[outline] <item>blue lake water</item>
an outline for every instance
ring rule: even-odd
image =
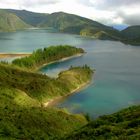
[[[96,117],[101,115],[108,114],[115,112],[123,108],[133,105],[140,104],[140,47],[137,47],[129,45],[125,45],[119,42],[111,41],[107,41],[95,40],[88,38],[84,38],[77,35],[73,35],[67,34],[57,33],[47,30],[25,30],[27,31],[22,31],[10,33],[0,33],[0,53],[17,53],[21,52],[28,53],[38,48],[43,48],[51,45],[68,44],[78,47],[84,48],[87,53],[83,56],[71,59],[66,61],[55,63],[41,69],[41,72],[49,74],[51,76],[55,76],[62,70],[68,69],[71,65],[76,66],[81,66],[87,63],[91,68],[95,68],[96,70],[95,74],[93,75],[93,79],[90,85],[86,88],[76,94],[70,96],[66,99],[55,106],[60,107],[67,108],[70,112],[75,113],[89,113],[92,117]]]

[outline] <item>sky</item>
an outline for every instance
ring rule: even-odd
[[[13,9],[26,10],[43,13],[50,13],[57,12],[61,11],[78,15],[89,18],[93,20],[98,21],[107,25],[116,25],[120,24],[129,25],[140,25],[140,0],[0,0],[0,8],[8,8]]]

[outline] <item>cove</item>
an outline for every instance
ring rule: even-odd
[[[30,53],[34,50],[38,48],[43,48],[51,45],[68,44],[83,48],[87,52],[85,55],[65,61],[51,64],[46,67],[44,67],[40,70],[42,73],[46,73],[52,76],[56,76],[60,71],[69,68],[71,65],[76,66],[81,66],[85,64],[89,65],[92,68],[96,69],[93,80],[89,86],[81,91],[77,93],[70,96],[56,105],[57,107],[69,109],[68,110],[73,113],[89,113],[93,118],[106,114],[110,114],[126,107],[138,104],[140,103],[140,48],[138,45],[137,47],[120,43],[121,42],[95,40],[88,38],[84,38],[77,35],[63,34],[48,30],[28,30],[24,31],[20,31],[11,33],[0,33],[0,53],[10,53],[8,52],[17,53]]]

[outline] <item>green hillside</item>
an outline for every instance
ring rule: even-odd
[[[65,137],[64,140],[139,140],[140,138],[140,106],[134,106],[116,113],[115,114],[103,116],[93,121],[91,121],[85,126],[69,135],[70,136]],[[61,139],[63,139],[62,137]]]
[[[0,139],[3,140],[20,140],[24,139],[29,140],[50,140],[61,136],[62,137],[66,134],[68,134],[74,130],[79,128],[87,123],[86,119],[83,116],[79,115],[74,115],[66,113],[65,111],[51,108],[47,108],[41,107],[37,101],[27,95],[27,94],[20,90],[13,88],[9,88],[2,86],[0,86]]]
[[[130,38],[135,38],[140,37],[140,25],[136,25],[138,26],[130,26],[127,28],[121,31],[121,32],[125,37]]]
[[[32,97],[41,101],[46,101],[53,97],[66,95],[78,87],[82,84],[89,82],[92,72],[89,67],[83,66],[85,67],[79,68],[81,67],[74,68],[70,68],[68,72],[66,71],[60,73],[57,79],[55,79],[48,77],[48,76],[35,73],[28,72],[18,69],[13,68],[10,66],[0,65],[1,66],[0,73],[0,86],[5,86],[8,88],[15,88],[25,92],[26,93],[31,97]]]
[[[139,25],[137,26],[131,26],[127,28],[122,31],[121,32],[122,36],[122,40],[126,43],[134,45],[140,45],[140,26]]]
[[[52,139],[55,137],[59,137],[68,134],[74,130],[79,128],[84,125],[87,121],[83,116],[79,115],[75,115],[67,114],[65,111],[52,108],[46,108],[44,105],[46,102],[55,97],[64,96],[70,93],[77,88],[87,83],[91,79],[92,71],[89,67],[85,66],[81,67],[72,67],[68,70],[60,73],[58,78],[54,79],[42,74],[34,73],[23,70],[10,65],[1,63],[0,66],[0,139],[4,140],[8,140],[11,138],[12,140],[19,139],[25,139],[32,140],[30,139],[40,140],[44,139],[45,140]]]
[[[65,32],[75,33],[79,34],[82,28],[83,29],[88,27],[92,27],[103,28],[109,29],[112,27],[106,26],[104,25],[95,21],[82,17],[75,15],[62,12],[56,12],[58,13],[53,13],[48,15],[47,18],[47,20],[40,24],[40,27],[52,27],[60,31]]]
[[[73,68],[72,66],[67,73],[67,71],[62,72],[57,76],[59,77],[55,79],[48,77],[48,76],[35,73],[27,72],[20,69],[23,68],[29,71],[35,70],[46,64],[71,56],[71,57],[78,54],[84,53],[83,49],[70,46],[67,45],[63,46],[59,45],[61,46],[53,46],[46,48],[42,49],[38,49],[38,50],[33,52],[33,54],[27,57],[16,59],[11,64],[17,67],[18,65],[18,69],[12,69],[10,66],[5,67],[6,66],[1,66],[0,81],[3,81],[0,85],[6,85],[10,87],[14,87],[13,86],[17,89],[21,90],[28,94],[29,96],[37,99],[41,101],[45,101],[56,96],[61,96],[66,95],[81,85],[85,83],[89,82],[90,78],[92,74],[92,70],[87,66],[86,65],[81,68],[79,67]]]
[[[84,83],[90,79],[91,70],[87,66],[81,67],[72,67],[68,70],[60,73],[57,79],[50,78],[45,75],[24,71],[16,67],[5,64],[0,64],[0,139],[5,140],[16,140],[20,139],[35,140],[71,140],[140,140],[140,106],[135,106],[110,115],[101,116],[95,120],[92,120],[86,115],[87,121],[82,115],[76,115],[68,114],[66,111],[57,109],[50,107],[44,107],[41,99],[40,101],[40,96],[50,99],[50,97],[54,97],[58,96],[58,93],[63,96],[64,95],[70,92],[71,89],[74,89],[79,86],[84,82]],[[44,95],[44,87],[46,92]],[[68,90],[70,86],[69,92]]]
[[[16,15],[20,18],[25,22],[30,25],[35,26],[36,26],[41,23],[45,20],[46,20],[46,18],[48,14],[44,13],[37,13],[24,10],[19,10],[7,9],[5,10]]]
[[[116,30],[111,27],[107,26],[106,26],[98,22],[82,17],[75,15],[62,12],[58,12],[50,14],[41,13],[37,13],[24,10],[18,10],[8,9],[4,9],[7,11],[14,14],[20,18],[27,23],[33,26],[42,28],[46,28],[50,27],[58,30],[59,31],[63,32],[72,33],[80,34],[80,31],[89,27],[96,28],[100,29],[100,31],[103,29]]]
[[[121,35],[119,31],[112,29],[107,29],[95,28],[89,27],[91,28],[86,28],[82,30],[81,29],[80,35],[85,36],[86,36],[98,39],[105,40],[120,40],[120,37]]]
[[[0,10],[0,31],[14,31],[22,29],[25,29],[31,27],[31,26],[27,24],[18,17],[15,15],[4,10]]]

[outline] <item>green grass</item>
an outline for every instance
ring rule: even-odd
[[[69,133],[78,128],[79,128],[85,124],[86,124],[86,120],[83,116],[77,115],[72,115],[68,114],[61,110],[50,108],[44,108],[40,106],[38,102],[21,91],[18,90],[14,88],[8,88],[3,86],[1,87],[0,85],[0,139],[4,140],[15,139],[40,140],[44,139],[45,140],[52,139],[55,137],[59,137]]]
[[[102,116],[95,120],[90,122],[85,126],[78,130],[63,139],[70,140],[139,140],[140,138],[140,106],[133,106],[135,107],[130,107],[119,112],[115,113],[111,115]]]

